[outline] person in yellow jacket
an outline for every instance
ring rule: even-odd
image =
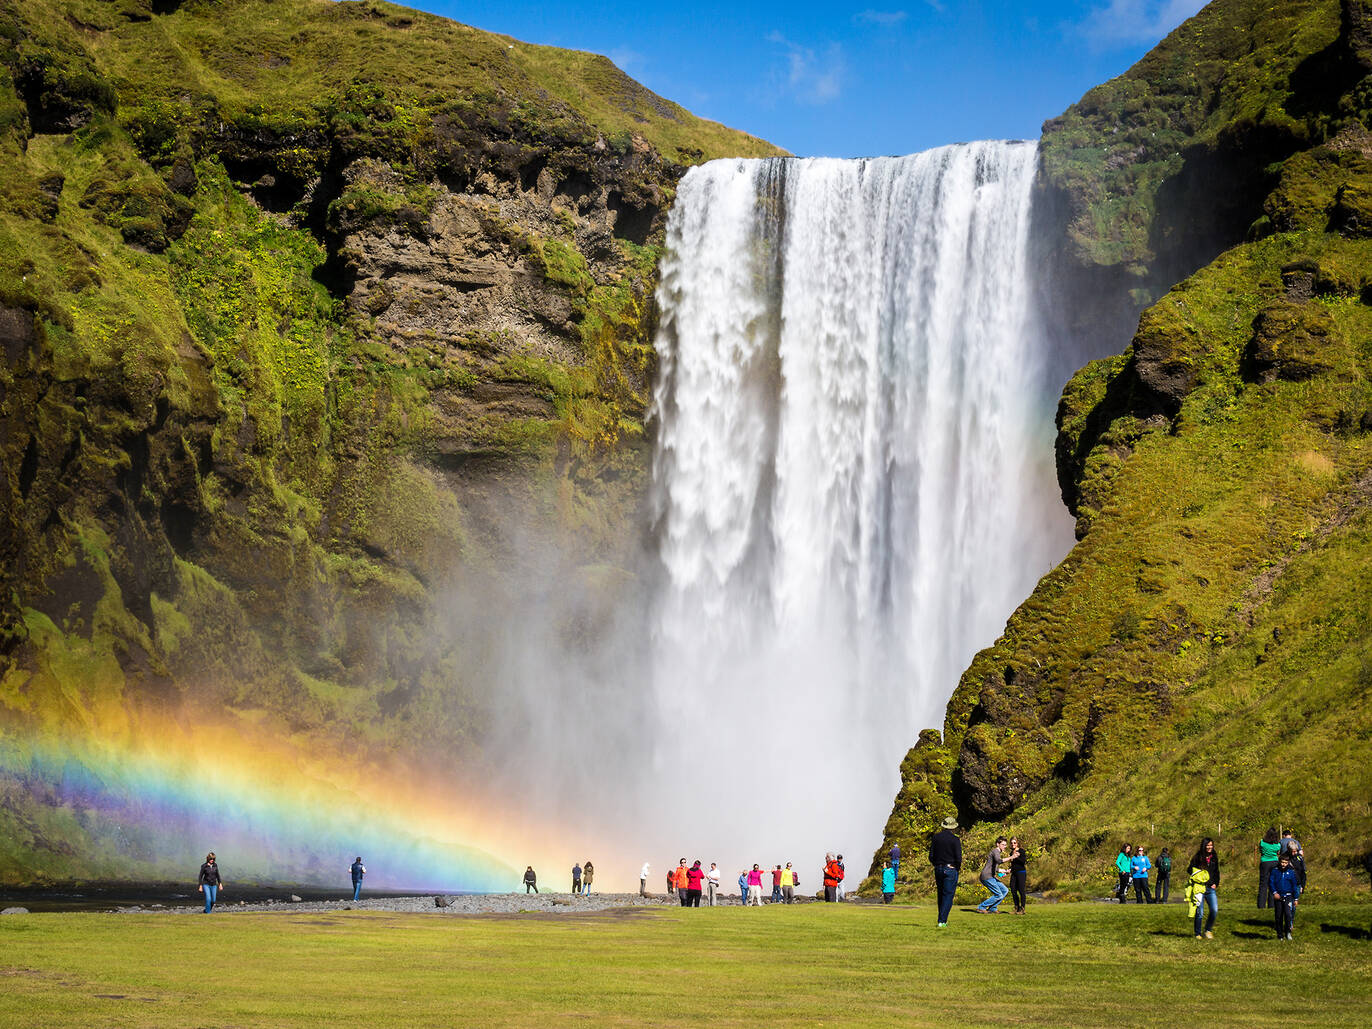
[[[1184,892],[1185,901],[1188,907],[1188,914],[1194,919],[1210,882],[1210,875],[1207,869],[1201,868],[1193,868],[1190,873],[1187,885]]]
[[[781,874],[781,886],[783,901],[787,904],[793,903],[795,888],[798,884],[798,879],[791,862],[787,863]]]

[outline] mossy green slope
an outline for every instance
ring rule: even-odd
[[[1304,131],[1284,137],[1301,149],[1265,172],[1269,190],[1242,213],[1260,228],[1182,281],[1144,311],[1127,352],[1087,365],[1067,385],[1059,407],[1057,456],[1064,497],[1077,518],[1078,545],[1010,618],[1003,636],[973,660],[948,705],[942,733],[925,732],[902,768],[903,784],[885,834],[915,853],[938,820],[952,813],[972,828],[968,849],[983,853],[998,832],[1016,831],[1028,842],[1036,884],[1070,893],[1106,893],[1113,855],[1124,840],[1169,848],[1184,861],[1202,835],[1214,835],[1246,886],[1255,880],[1246,863],[1268,825],[1294,826],[1305,842],[1319,890],[1351,890],[1372,840],[1367,770],[1372,759],[1372,367],[1372,240],[1359,204],[1371,184],[1357,82],[1304,114]],[[1247,8],[1221,1],[1181,29],[1127,77],[1163,93],[1180,59],[1173,51]],[[1272,7],[1273,24],[1251,23],[1253,36],[1300,40],[1293,19],[1328,17],[1330,4]],[[1348,4],[1321,52],[1351,54],[1372,70],[1355,30],[1362,5]],[[1212,72],[1211,98],[1247,95],[1256,67],[1248,57]],[[1215,138],[1243,126],[1253,113],[1238,103],[1216,108]],[[1149,218],[1183,220],[1189,211],[1159,202]]]
[[[227,712],[326,749],[346,744],[376,755],[438,748],[460,761],[497,699],[474,680],[438,601],[500,567],[509,549],[479,505],[516,511],[588,566],[614,565],[628,549],[622,524],[641,499],[656,260],[666,208],[685,165],[713,156],[775,154],[768,144],[695,117],[632,82],[602,57],[535,47],[387,3],[313,0],[0,0],[0,654],[0,721],[11,743],[0,805],[0,877],[25,881],[53,867],[78,875],[92,838],[118,838],[91,821],[47,817],[39,789],[24,785],[24,741],[94,734],[116,748],[137,731],[136,712]],[[431,267],[459,267],[447,296],[418,292]],[[484,290],[499,297],[482,308],[461,305]],[[140,874],[132,851],[123,872]]]

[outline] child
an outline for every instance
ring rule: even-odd
[[[1298,871],[1294,868],[1290,853],[1281,853],[1277,866],[1269,874],[1268,887],[1274,907],[1277,939],[1290,941],[1295,911],[1301,891]]]
[[[892,903],[894,898],[895,884],[895,876],[896,874],[891,862],[889,860],[884,863],[882,875],[882,882],[883,902],[887,904]]]
[[[748,898],[748,872],[745,870],[739,874],[738,883],[740,891],[740,903],[746,906]]]

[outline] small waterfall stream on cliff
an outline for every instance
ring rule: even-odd
[[[1030,208],[1037,153],[1033,143],[976,143],[901,158],[716,161],[691,170],[680,184],[662,270],[654,498],[663,579],[653,614],[654,770],[670,834],[660,843],[707,859],[797,860],[805,889],[817,887],[813,868],[825,849],[846,850],[851,876],[861,877],[896,793],[900,760],[922,727],[941,725],[943,705],[974,653],[992,641],[1037,580],[1071,545],[1070,521],[1058,498],[1052,465],[1052,414],[1058,389],[1030,289]]]

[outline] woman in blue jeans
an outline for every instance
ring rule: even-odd
[[[222,884],[219,870],[214,852],[209,852],[200,870],[198,879],[199,891],[203,894],[205,901],[204,913],[210,913],[216,901],[218,892]]]
[[[1218,908],[1217,889],[1220,879],[1219,859],[1212,838],[1205,837],[1190,864],[1190,871],[1205,869],[1209,874],[1209,880],[1196,908],[1194,919],[1194,930],[1196,938],[1213,939],[1212,930],[1216,919]],[[1202,915],[1206,915],[1203,926]]]
[[[976,909],[982,913],[997,913],[998,905],[1008,893],[1008,889],[1000,880],[1005,873],[1001,866],[1007,860],[1005,850],[1008,841],[1002,836],[997,839],[994,847],[990,850],[980,875],[981,884],[987,889],[990,895]]]

